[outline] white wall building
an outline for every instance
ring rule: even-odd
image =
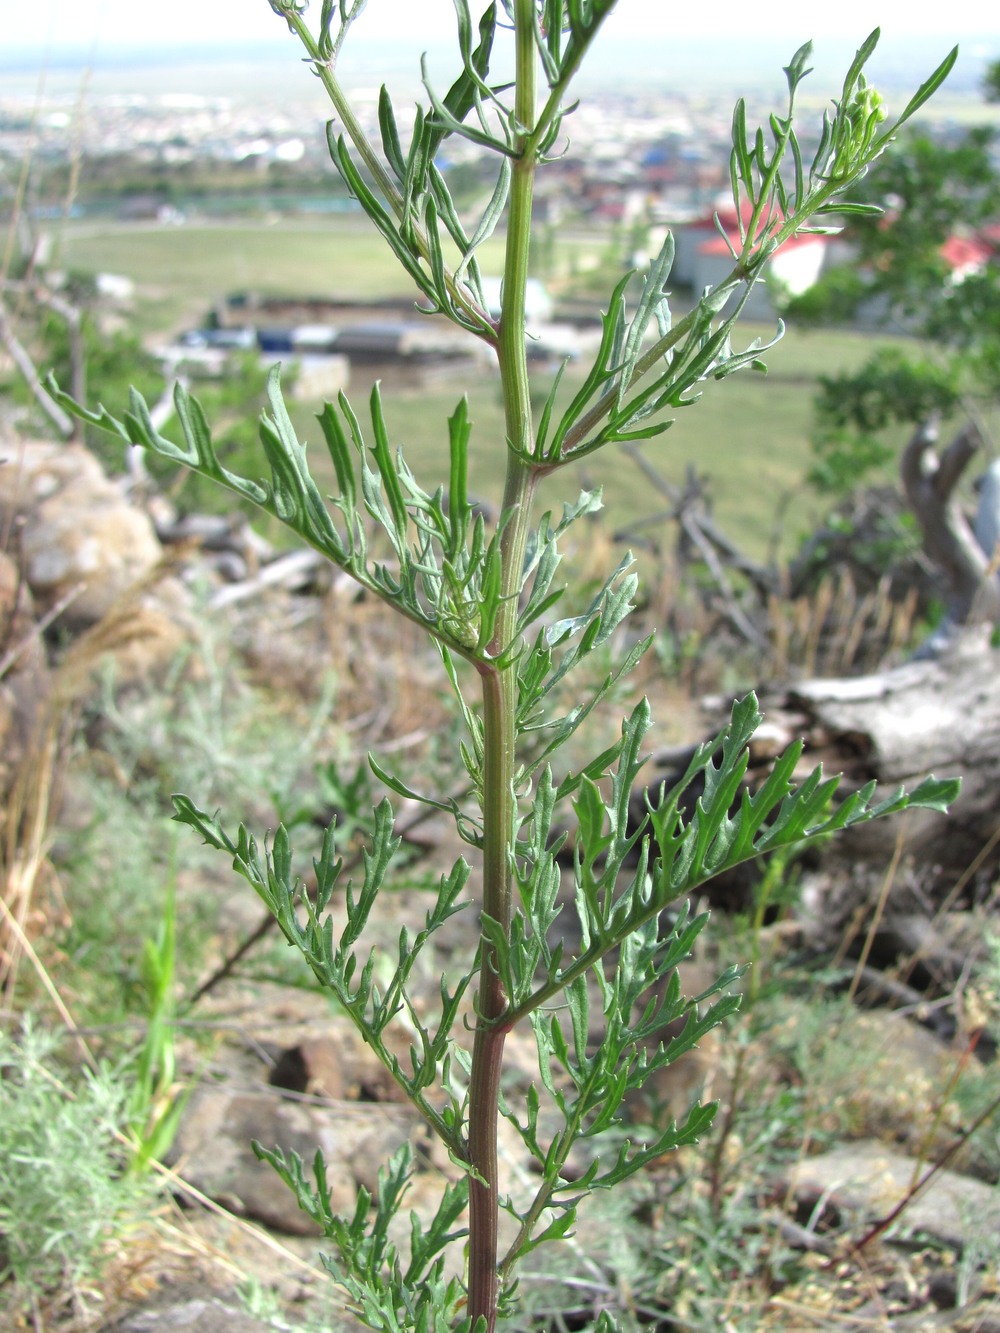
[[[717,213],[677,228],[675,236],[675,260],[671,275],[673,281],[689,284],[696,294],[723,281],[732,270],[734,262],[730,246],[738,252],[742,244],[736,212],[731,205],[728,209],[720,208]],[[768,269],[771,279],[790,295],[799,295],[817,282],[827,260],[830,236],[800,236],[785,242],[773,258]],[[749,318],[772,318],[775,312],[766,283],[760,282],[755,287],[744,309]]]

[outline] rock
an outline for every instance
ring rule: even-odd
[[[371,1103],[391,1102],[407,1104],[407,1097],[382,1062],[354,1029],[348,1026],[334,1026],[317,1035],[312,1022],[300,1033],[287,1033],[292,1045],[277,1047],[266,1041],[265,1046],[274,1062],[268,1080],[272,1086],[302,1094],[352,1102]],[[408,1043],[403,1036],[390,1030],[385,1036],[388,1047],[397,1055],[405,1068],[408,1063]]]
[[[0,517],[5,527],[14,517],[29,513],[43,500],[66,489],[79,492],[110,485],[98,460],[83,445],[54,443],[49,441],[22,441],[0,443]]]
[[[822,1132],[892,1142],[905,1151],[928,1154],[935,1160],[950,1149],[964,1119],[956,1095],[962,1086],[956,1075],[974,1085],[989,1074],[974,1056],[946,1044],[930,1031],[902,1014],[882,1010],[862,1011],[838,1006],[829,1010],[821,1031],[807,1008],[792,999],[773,1034],[778,1047],[795,1052],[793,1066],[808,1085],[823,1088],[823,1104],[817,1109]],[[975,1162],[975,1141],[966,1144],[953,1165],[963,1169]]]
[[[183,1333],[184,1329],[196,1333],[267,1333],[275,1327],[271,1322],[265,1323],[247,1314],[230,1300],[224,1300],[212,1293],[194,1294],[190,1292],[171,1294],[168,1290],[153,1301],[106,1326],[101,1333],[168,1333]]]
[[[341,1100],[344,1095],[344,1076],[339,1044],[331,1038],[322,1036],[304,1040],[296,1046],[283,1050],[277,1058],[269,1080],[272,1086],[308,1095],[323,1097],[329,1100]]]
[[[842,1145],[824,1154],[798,1161],[781,1180],[782,1188],[790,1189],[801,1204],[810,1208],[821,1202],[824,1207],[855,1216],[863,1225],[887,1216],[930,1171],[932,1163],[902,1154],[872,1139]],[[925,1232],[948,1244],[960,1246],[986,1235],[1000,1233],[1000,1202],[995,1187],[943,1168],[908,1203],[893,1227],[893,1232]]]
[[[323,1106],[285,1099],[271,1092],[251,1093],[210,1086],[196,1094],[184,1115],[172,1157],[186,1180],[224,1205],[291,1235],[318,1235],[316,1226],[298,1207],[294,1196],[269,1165],[256,1159],[250,1141],[299,1153],[308,1170],[318,1147],[326,1160],[332,1207],[339,1213],[353,1213],[359,1184],[374,1192],[379,1167],[406,1141],[423,1137],[422,1123],[407,1105],[338,1102]]]
[[[25,575],[40,610],[47,610],[82,586],[61,617],[71,628],[84,628],[100,620],[125,591],[148,574],[161,559],[162,550],[148,515],[129,504],[115,484],[107,478],[98,460],[81,445],[30,442],[7,446],[7,461],[0,469],[0,528],[19,520],[21,553]]]
[[[170,666],[185,643],[197,637],[198,629],[192,594],[178,578],[166,577],[147,588],[133,601],[119,605],[119,613],[110,617],[107,637],[99,637],[95,645],[100,649],[102,657],[110,654],[115,660],[115,680],[118,685],[147,684],[157,678]]]
[[[0,728],[0,793],[5,792],[36,731],[42,708],[49,692],[50,676],[43,640],[37,631],[31,594],[10,557],[0,551],[0,665]]]
[[[162,551],[147,515],[125,503],[106,481],[100,486],[67,488],[46,499],[25,517],[21,545],[28,581],[39,604],[45,609],[80,589],[66,607],[60,620],[74,628],[84,628],[102,619],[121,596],[153,570],[160,560]]]
[[[59,607],[58,626],[80,631],[107,620],[76,665],[87,671],[91,662],[110,654],[116,658],[119,684],[146,680],[170,663],[195,626],[192,594],[163,564],[163,551],[148,514],[129,503],[116,484],[107,478],[97,460],[82,446],[31,442],[12,450],[8,465],[0,468],[0,524],[16,522],[20,567],[5,556],[0,568],[0,660],[7,644],[22,638],[27,645],[11,668],[37,672],[44,667],[45,649],[40,636],[30,637],[32,597],[42,613]],[[12,598],[21,597],[14,625]]]
[[[34,603],[28,585],[22,577],[14,560],[6,552],[0,551],[0,661],[8,660],[7,671],[0,672],[5,678],[14,673],[36,674],[46,669],[46,656],[41,636],[35,633],[36,620]]]

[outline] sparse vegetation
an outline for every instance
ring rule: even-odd
[[[448,460],[410,419],[412,402],[369,399],[370,423],[342,398],[319,418],[328,453],[310,479],[300,438],[316,426],[284,405],[275,378],[258,429],[271,469],[215,448],[194,397],[177,393],[184,443],[151,429],[140,396],[119,421],[113,400],[88,420],[223,481],[315,544],[362,587],[361,601],[322,583],[291,603],[266,595],[246,618],[198,609],[201,638],[156,682],[121,688],[110,675],[90,696],[66,783],[80,801],[51,851],[60,882],[36,888],[38,955],[10,992],[12,1010],[41,1004],[46,958],[62,992],[63,1019],[87,1028],[97,1074],[79,1083],[42,1053],[53,1098],[41,1115],[91,1159],[75,1176],[60,1160],[43,1182],[71,1201],[59,1217],[31,1178],[14,1180],[17,1209],[0,1206],[0,1242],[27,1218],[25,1248],[0,1301],[41,1327],[101,1328],[115,1307],[96,1276],[130,1247],[141,1172],[164,1155],[193,1083],[211,1070],[231,1031],[260,1047],[265,1011],[288,1019],[292,987],[311,988],[325,1029],[353,1027],[384,1063],[383,1080],[444,1147],[432,1176],[427,1134],[418,1130],[348,1210],[332,1208],[323,1163],[262,1146],[329,1241],[336,1294],[302,1308],[274,1296],[257,1270],[243,1285],[248,1309],[275,1327],[343,1333],[345,1302],[373,1328],[570,1330],[789,1330],[863,1316],[870,1296],[885,1310],[921,1308],[952,1269],[961,1319],[996,1290],[996,1247],[925,1241],[914,1258],[889,1248],[853,1255],[858,1233],[825,1199],[808,1202],[794,1188],[794,1164],[847,1136],[871,1134],[936,1164],[962,1149],[984,1178],[996,1181],[995,1087],[970,1057],[979,1033],[996,1034],[995,976],[978,966],[950,1067],[916,1073],[853,1005],[859,974],[842,958],[807,958],[792,929],[800,854],[848,825],[906,805],[865,788],[835,809],[836,781],[815,775],[796,787],[798,747],[778,758],[755,795],[738,795],[758,711],[751,697],[734,706],[728,728],[698,751],[679,786],[631,802],[651,724],[682,696],[676,675],[698,662],[697,691],[729,686],[744,667],[695,629],[665,636],[656,656],[640,654],[671,593],[668,573],[639,617],[625,621],[638,584],[592,521],[590,489],[553,519],[579,471],[599,470],[598,446],[657,431],[697,386],[756,360],[759,347],[735,354],[712,295],[673,326],[663,293],[666,251],[644,283],[622,282],[604,319],[608,345],[591,372],[567,370],[556,392],[527,379],[517,309],[528,238],[507,236],[509,328],[482,318],[473,270],[447,267],[421,229],[447,213],[426,149],[453,124],[458,89],[483,88],[487,21],[442,109],[432,105],[405,151],[383,104],[386,218],[367,203],[406,268],[457,319],[498,350],[502,389],[448,410]],[[828,151],[808,183],[822,201],[837,161],[860,173],[884,130],[858,60],[837,106]],[[610,4],[567,3],[566,46],[518,0],[514,33],[556,89]],[[791,126],[772,120],[774,141],[736,134],[733,179],[764,218],[782,190],[770,170]],[[703,934],[713,874],[775,847],[739,918]],[[520,173],[543,138],[523,61],[506,122]],[[741,375],[684,420],[727,407],[725,449],[757,411],[760,378]],[[774,608],[775,655],[819,653],[818,608]],[[333,3],[310,35],[297,6],[274,0],[323,69],[339,27]],[[0,1098],[24,1093],[32,1034],[0,1046]],[[62,1227],[88,1189],[95,1203],[76,1269],[64,1255]],[[256,924],[218,869],[218,849],[254,887],[269,915]],[[753,281],[769,242],[751,224],[734,283]],[[17,1102],[0,1131],[40,1141],[39,1117]],[[928,782],[911,803],[939,811],[955,784]],[[163,812],[177,790],[174,812],[210,845],[186,846]],[[751,456],[740,498],[777,484]],[[435,825],[432,871],[411,834],[424,816]],[[473,475],[478,493],[505,499],[496,525],[469,500]],[[85,1103],[91,1138],[76,1138],[67,1114]],[[497,1253],[489,1243],[498,1203],[507,1229]],[[469,422],[497,456],[481,467]],[[235,986],[232,1007],[213,1008],[222,981]],[[643,415],[642,384],[656,385],[657,410]],[[793,198],[804,226],[818,196]],[[574,566],[562,590],[554,577],[561,556]],[[231,806],[247,815],[237,834],[226,830]],[[334,155],[355,190],[348,148]],[[787,70],[793,97],[806,51]],[[634,706],[637,678],[652,698]]]
[[[912,804],[940,810],[956,785],[932,781],[872,806],[874,783],[832,810],[837,782],[816,773],[800,788],[790,781],[801,746],[784,755],[756,795],[731,812],[760,714],[752,696],[734,705],[730,727],[697,751],[680,786],[650,801],[637,829],[627,821],[652,716],[645,699],[622,722],[620,739],[579,767],[553,773],[560,751],[649,645],[643,641],[565,713],[556,705],[563,678],[616,634],[638,587],[627,557],[607,578],[585,610],[553,621],[560,537],[600,504],[591,490],[537,521],[532,510],[539,481],[612,445],[652,438],[668,428],[660,413],[688,404],[703,381],[762,366],[759,341],[737,353],[730,338],[747,297],[779,246],[827,212],[892,139],[880,98],[861,73],[878,33],[860,49],[807,172],[793,131],[794,102],[810,52],[803,46],[788,64],[788,112],[748,136],[744,104],[735,110],[731,178],[741,235],[731,274],[674,324],[664,287],[675,254],[670,236],[650,267],[634,315],[626,314],[626,277],[610,296],[598,358],[567,408],[558,404],[559,375],[535,418],[528,375],[525,308],[535,176],[561,134],[568,87],[613,3],[512,1],[515,83],[490,84],[491,51],[502,27],[494,4],[476,26],[464,0],[457,5],[461,72],[445,97],[431,89],[404,148],[388,90],[379,101],[380,146],[368,139],[336,74],[337,55],[362,4],[325,5],[315,30],[292,0],[272,2],[299,39],[337,114],[328,139],[335,167],[428,304],[495,352],[502,385],[506,465],[501,517],[490,532],[468,499],[471,425],[465,400],[448,420],[449,463],[426,490],[391,446],[377,385],[364,427],[344,394],[318,417],[338,482],[331,509],[315,484],[273,371],[260,433],[272,476],[265,484],[236,475],[220,461],[201,405],[179,387],[175,399],[185,441],[178,446],[157,431],[139,394],[124,419],[61,399],[87,420],[214,478],[283,521],[391,609],[424,629],[437,647],[466,725],[461,751],[472,793],[422,793],[372,758],[374,774],[397,796],[450,814],[480,866],[476,892],[464,856],[443,875],[420,931],[400,934],[395,972],[376,981],[377,954],[365,937],[400,845],[389,800],[376,806],[362,879],[345,890],[346,924],[336,929],[331,910],[343,866],[335,820],[324,831],[313,897],[302,892],[287,827],[261,842],[242,824],[236,834],[185,795],[174,798],[176,817],[234,860],[322,986],[330,991],[459,1170],[428,1222],[412,1213],[408,1248],[390,1238],[415,1169],[409,1144],[384,1165],[375,1190],[361,1189],[353,1216],[337,1214],[321,1156],[308,1168],[298,1154],[258,1145],[336,1250],[326,1262],[370,1328],[490,1332],[517,1309],[515,1270],[541,1242],[566,1238],[584,1197],[624,1184],[662,1155],[697,1142],[715,1111],[700,1105],[636,1143],[617,1134],[622,1104],[737,1009],[732,965],[692,1000],[681,996],[678,970],[706,924],[684,901],[719,870]],[[439,1014],[428,1017],[417,1003],[410,980],[428,943],[473,900],[482,913],[480,947],[457,977],[442,979]],[[474,141],[499,157],[495,191],[469,236],[434,157],[451,134]],[[497,1168],[499,1114],[538,1162],[539,1183],[522,1201],[507,1193]],[[559,853],[568,839],[552,823],[561,806],[574,815],[573,878],[581,941],[575,949],[559,939]],[[529,1023],[537,1046],[538,1074],[518,1104],[500,1089],[506,1038]],[[494,319],[483,294],[477,251],[507,211],[502,313]],[[920,88],[898,123],[907,120],[945,78],[954,55]],[[569,1169],[571,1153],[609,1133],[613,1141],[579,1171]],[[471,1056],[458,1039],[458,1019],[468,992],[475,1016]],[[395,1053],[388,1033],[400,1016],[413,1036],[407,1060]],[[468,1268],[454,1273],[448,1247],[467,1234]],[[705,792],[687,815],[682,794],[697,778]],[[594,1004],[603,1013],[603,1033],[591,1051]],[[515,1232],[500,1244],[501,1212]],[[796,164],[793,181],[783,178],[785,154]],[[465,673],[482,689],[477,705]]]
[[[127,1083],[112,1067],[71,1077],[57,1057],[58,1040],[28,1024],[17,1040],[0,1031],[0,1157],[5,1165],[0,1176],[0,1284],[7,1284],[3,1304],[11,1320],[33,1315],[35,1326],[44,1328],[46,1320],[58,1321],[60,1308],[75,1318],[100,1309],[100,1280],[112,1246],[137,1222],[152,1193],[147,1185],[126,1173]]]

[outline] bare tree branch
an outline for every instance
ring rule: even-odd
[[[994,622],[1000,619],[1000,587],[990,573],[989,557],[982,550],[954,494],[959,478],[980,445],[979,435],[975,425],[967,426],[950,445],[940,460],[934,450],[938,432],[933,424],[918,429],[904,451],[901,463],[902,483],[909,503],[920,525],[925,551],[944,576],[948,589],[947,608],[950,619],[960,625],[978,622]]]
[[[0,303],[0,340],[23,377],[37,404],[63,438],[68,439],[74,435],[74,422],[52,398],[44,388],[33,362],[27,350],[17,337],[7,315],[5,308]]]

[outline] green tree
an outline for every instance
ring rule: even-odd
[[[1000,391],[1000,249],[994,229],[1000,221],[1000,171],[997,166],[995,130],[977,126],[958,135],[911,132],[845,197],[849,203],[882,206],[883,214],[865,213],[847,218],[847,236],[855,248],[856,262],[831,270],[814,289],[787,303],[785,314],[802,324],[862,317],[890,331],[915,335],[912,351],[895,346],[878,349],[858,371],[822,377],[817,403],[816,463],[812,482],[829,491],[847,491],[895,456],[885,432],[893,425],[921,425],[936,415],[995,399]],[[989,69],[987,91],[1000,79],[1000,61]]]

